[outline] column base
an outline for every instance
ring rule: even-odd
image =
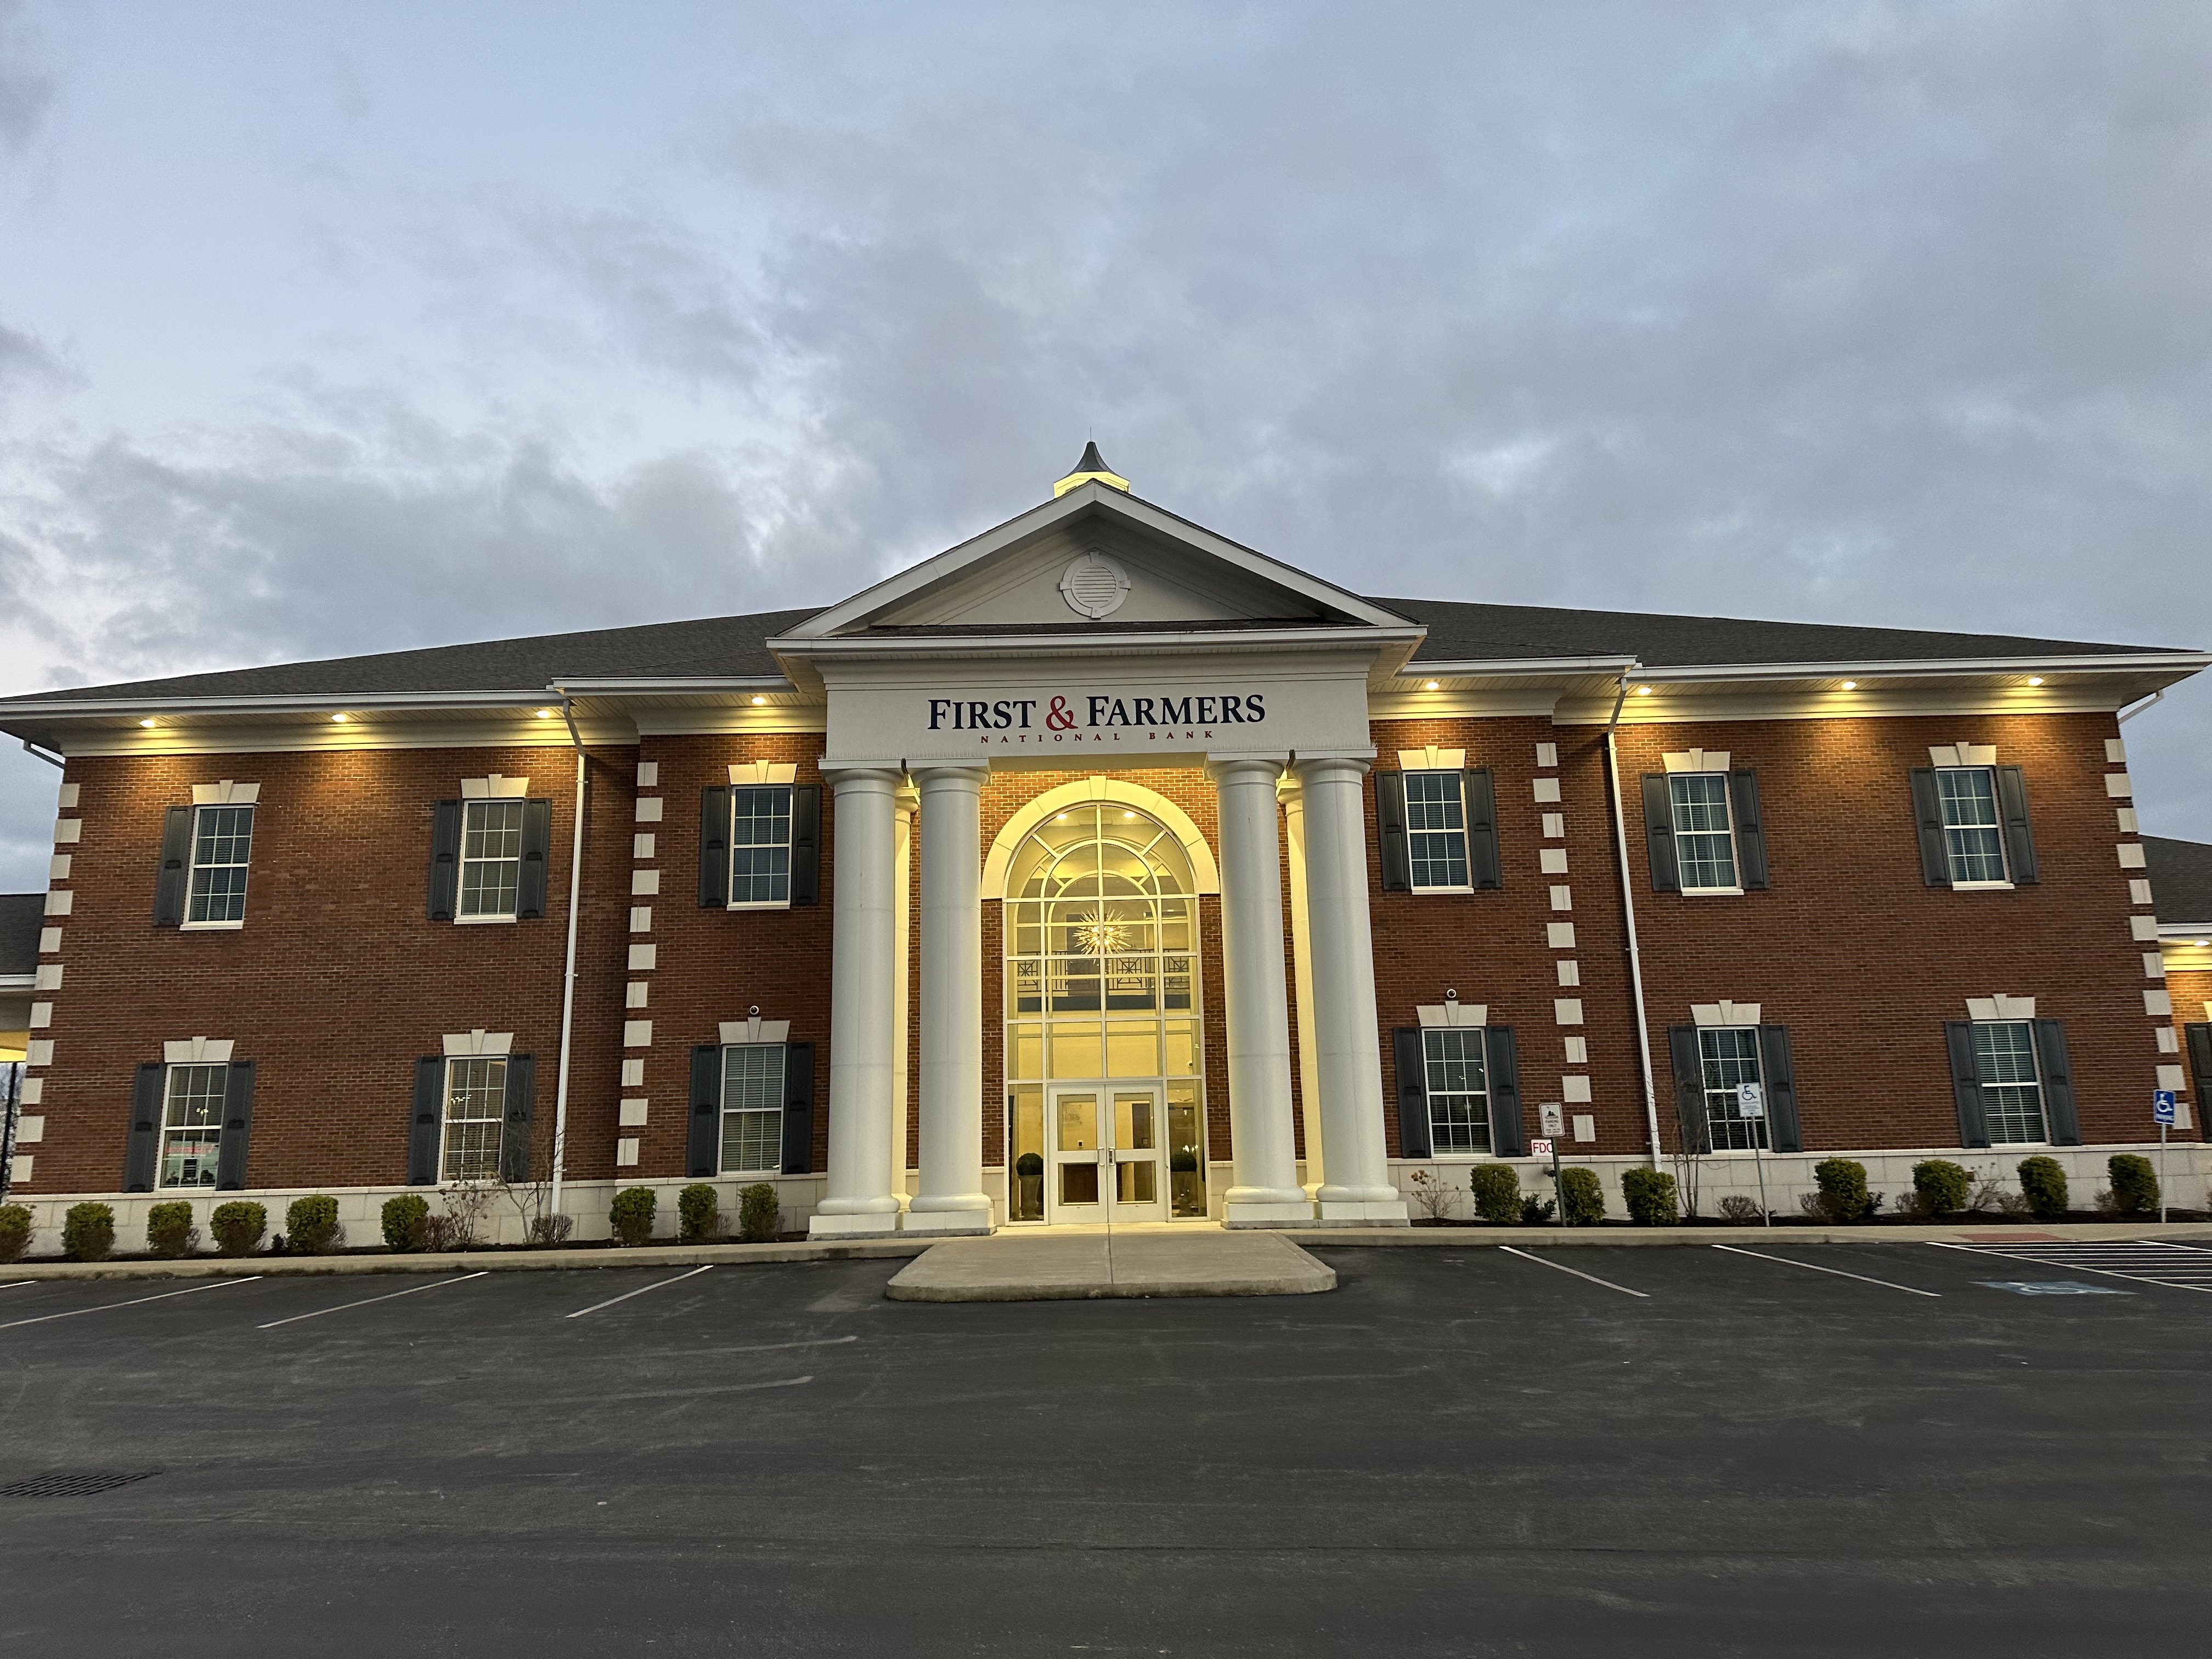
[[[988,1236],[994,1231],[989,1211],[963,1210],[920,1211],[910,1209],[905,1215],[901,1230],[902,1237],[937,1237]]]
[[[892,1210],[866,1213],[815,1214],[809,1221],[809,1238],[815,1241],[877,1238],[897,1234],[901,1212]]]
[[[1310,1227],[1316,1224],[1312,1207],[1310,1202],[1232,1202],[1225,1203],[1222,1224],[1226,1229]]]
[[[1320,1224],[1326,1226],[1381,1227],[1411,1225],[1407,1204],[1401,1200],[1381,1201],[1321,1200],[1316,1206]]]

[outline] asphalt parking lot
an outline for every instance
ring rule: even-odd
[[[898,1261],[403,1278],[33,1283],[0,1289],[0,1638],[20,1652],[806,1655],[2070,1655],[2202,1650],[2212,1635],[2207,1553],[2212,1308],[2193,1250],[2117,1273],[2095,1255],[2037,1261],[1920,1246],[1790,1246],[1748,1236],[1746,1249],[1325,1249],[1342,1288],[1323,1297],[932,1305],[881,1297]],[[81,1496],[5,1496],[21,1481],[142,1475]]]

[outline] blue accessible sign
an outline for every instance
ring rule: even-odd
[[[2178,1092],[2171,1090],[2154,1091],[2154,1122],[2164,1126],[2172,1126],[2178,1122]]]

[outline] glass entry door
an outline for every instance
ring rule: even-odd
[[[1090,1085],[1054,1089],[1050,1097],[1046,1220],[1060,1224],[1165,1220],[1166,1188],[1161,1166],[1161,1102],[1158,1086]]]

